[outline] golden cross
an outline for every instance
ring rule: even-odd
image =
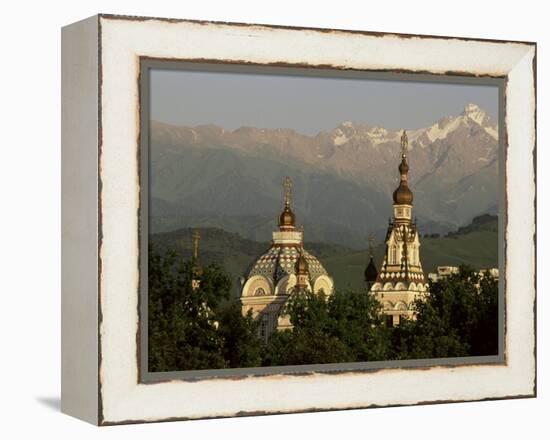
[[[285,205],[289,206],[291,202],[292,190],[292,182],[290,178],[291,177],[286,176],[283,183],[284,193],[284,197]]]
[[[198,260],[199,248],[200,234],[198,230],[195,230],[192,237],[193,239],[193,246],[194,248],[193,253],[193,257],[195,261]]]
[[[406,157],[406,153],[408,149],[408,140],[406,132],[406,130],[403,130],[403,133],[401,137],[401,149],[402,157]]]
[[[374,240],[374,235],[373,233],[369,233],[368,238],[369,248],[369,252],[371,258],[373,256]]]

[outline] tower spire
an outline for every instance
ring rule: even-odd
[[[369,256],[372,260],[373,256],[374,240],[374,235],[371,233],[369,233],[368,238],[368,244]]]
[[[393,195],[394,205],[412,205],[413,198],[413,194],[408,185],[408,176],[409,166],[407,161],[408,141],[407,135],[404,129],[401,138],[401,161],[398,168],[400,175],[400,180],[398,188],[394,191]]]
[[[292,182],[289,176],[285,176],[283,183],[284,207],[282,212],[279,217],[279,226],[281,231],[288,230],[294,230],[295,226],[295,216],[291,208],[292,188]]]
[[[290,207],[292,194],[292,182],[289,176],[286,176],[283,182],[284,196],[284,202],[286,208],[286,206]]]
[[[296,285],[295,287],[299,290],[303,290],[308,288],[309,270],[309,266],[304,254],[304,227],[302,224],[300,227],[301,235],[300,246],[298,250],[299,255],[295,265],[296,279]]]
[[[402,158],[406,158],[406,156],[408,148],[408,138],[405,130],[404,129],[401,138],[401,154]]]

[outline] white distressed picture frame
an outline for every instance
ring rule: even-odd
[[[62,411],[98,425],[387,406],[536,396],[535,285],[535,213],[536,191],[535,166],[536,139],[535,118],[536,46],[532,43],[479,40],[205,22],[99,15],[63,28],[62,203],[63,239],[62,254]],[[139,383],[139,211],[140,207],[139,146],[140,127],[139,88],[140,62],[141,58],[222,62],[378,71],[505,77],[506,179],[505,363],[494,365],[433,366],[428,368],[392,368],[359,372],[253,375],[237,380],[221,377],[194,381],[174,380],[157,383]]]

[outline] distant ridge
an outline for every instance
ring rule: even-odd
[[[498,249],[497,216],[483,215],[475,218],[471,224],[461,229],[461,232],[449,237],[421,238],[421,257],[425,273],[433,272],[438,265],[454,265],[467,264],[477,269],[492,267],[498,267]],[[269,247],[269,241],[259,242],[244,238],[238,234],[225,231],[218,228],[198,228],[201,235],[200,254],[202,264],[216,263],[225,268],[231,275],[233,286],[233,295],[237,297],[240,287],[239,280],[251,263]],[[338,289],[344,290],[348,288],[359,289],[363,288],[363,276],[368,254],[366,248],[359,250],[332,244],[310,242],[306,240],[305,247],[317,257],[334,279]],[[192,235],[196,228],[183,228],[175,231],[150,235],[150,241],[156,252],[164,253],[169,249],[175,250],[185,258],[190,258],[192,251]],[[374,250],[376,264],[380,265],[384,251],[384,243],[379,243]]]
[[[249,127],[228,130],[212,125],[181,127],[151,121],[151,195],[154,202],[151,212],[151,226],[155,232],[172,230],[193,225],[220,227],[257,241],[268,240],[280,206],[280,183],[285,175],[290,175],[294,182],[296,211],[299,221],[305,224],[313,241],[340,243],[353,248],[363,248],[368,231],[382,237],[392,208],[390,196],[397,182],[400,130],[345,121],[329,132],[321,132],[314,136],[307,136],[290,129],[268,129]],[[411,184],[415,197],[414,213],[422,233],[446,233],[466,224],[479,212],[498,212],[498,126],[478,105],[468,104],[460,115],[443,117],[429,126],[408,131],[410,149],[409,156]]]

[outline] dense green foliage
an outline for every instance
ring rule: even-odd
[[[249,317],[242,317],[240,310],[227,301],[232,283],[226,273],[219,267],[212,264],[203,268],[200,287],[192,290],[192,262],[179,259],[175,253],[169,252],[162,256],[150,250],[149,259],[148,323],[149,327],[149,371],[171,371],[221,368],[259,364],[260,342],[256,336],[257,324]]]
[[[380,304],[365,291],[357,292],[336,293],[327,299],[324,295],[316,295],[310,292],[297,292],[287,302],[286,311],[289,315],[294,330],[275,333],[268,341],[264,364],[269,365],[308,364],[385,360],[390,352],[389,329],[382,325],[380,314]]]
[[[430,293],[424,301],[420,299],[416,301],[417,319],[403,323],[393,331],[393,359],[412,359],[469,356],[494,355],[498,354],[498,282],[489,275],[482,277],[463,265],[459,272],[430,285]]]
[[[171,252],[161,255],[150,251],[149,262],[149,371],[168,371],[286,365],[432,358],[498,354],[498,283],[490,276],[481,277],[465,266],[457,273],[430,285],[430,294],[416,302],[416,320],[404,321],[395,328],[384,326],[379,303],[364,289],[358,291],[336,292],[328,298],[305,291],[294,292],[286,303],[284,312],[290,317],[293,329],[275,332],[266,343],[259,336],[259,321],[250,314],[243,316],[239,302],[229,300],[231,285],[230,279],[223,269],[213,264],[203,267],[200,288],[193,290],[191,286],[192,263]]]

